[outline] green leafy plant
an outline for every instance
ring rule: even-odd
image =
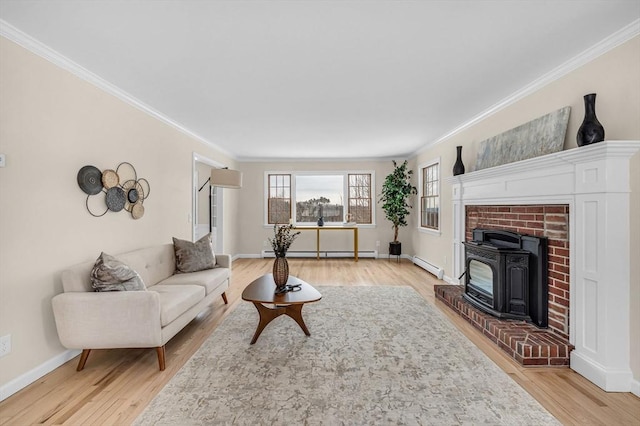
[[[278,226],[280,225],[274,224],[274,239],[270,238],[268,239],[274,251],[276,257],[284,258],[289,248],[298,235],[302,232],[298,231],[293,233],[293,224]]]
[[[382,193],[379,200],[382,204],[382,208],[385,212],[386,218],[392,222],[392,227],[394,230],[394,243],[398,242],[398,232],[400,226],[407,226],[407,216],[411,213],[408,209],[413,207],[408,203],[408,199],[413,195],[417,194],[417,188],[411,184],[411,177],[414,170],[407,170],[407,161],[405,160],[399,167],[395,161],[393,161],[394,168],[393,172],[386,176],[385,180],[382,187]]]

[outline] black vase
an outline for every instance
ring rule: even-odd
[[[324,226],[324,220],[322,216],[320,216],[317,222],[317,225],[321,227]]]
[[[462,146],[458,146],[456,147],[457,151],[457,158],[455,163],[453,167],[453,176],[463,174],[465,173],[465,167],[462,161],[461,152],[462,150]]]
[[[598,142],[603,141],[605,136],[605,132],[603,127],[596,117],[595,108],[596,93],[584,95],[585,115],[584,119],[577,133],[577,142],[578,146],[582,146],[592,144]]]

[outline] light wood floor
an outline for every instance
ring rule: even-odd
[[[104,350],[93,350],[82,373],[75,371],[77,357],[6,400],[0,403],[0,425],[65,424],[87,425],[92,424],[129,425],[160,390],[192,355],[238,303],[242,303],[240,296],[245,286],[254,279],[270,271],[272,260],[245,259],[234,262],[232,283],[228,293],[229,305],[224,305],[219,299],[166,345],[167,369],[163,372],[158,371],[156,353],[154,349]],[[640,399],[629,393],[606,393],[570,369],[524,368],[512,361],[471,326],[434,298],[433,285],[440,283],[433,276],[407,261],[398,264],[393,261],[362,259],[357,263],[346,259],[340,260],[290,259],[290,273],[314,285],[410,285],[429,302],[440,308],[471,341],[564,424],[569,425],[640,425]],[[254,330],[247,330],[247,343],[251,338]]]

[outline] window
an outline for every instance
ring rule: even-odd
[[[268,210],[267,215],[269,224],[284,224],[289,223],[291,216],[291,174],[268,174]]]
[[[351,216],[351,220],[357,223],[372,223],[372,213],[371,184],[371,174],[348,174],[348,192],[349,196],[348,203],[348,212]]]
[[[439,160],[435,162],[424,166],[420,167],[421,175],[420,212],[421,228],[435,230],[439,230],[439,204],[440,200],[439,195]]]
[[[325,223],[332,222],[343,222],[344,218],[344,207],[343,203],[344,195],[344,179],[343,175],[297,175],[295,179],[296,185],[295,196],[296,194],[296,223],[316,223],[319,218],[323,217]]]
[[[321,215],[326,224],[334,224],[343,223],[347,218],[347,213],[351,214],[352,220],[359,224],[373,224],[375,219],[372,207],[372,188],[374,184],[374,175],[371,171],[366,173],[352,172],[270,172],[265,173],[266,181],[265,189],[267,202],[266,206],[267,224],[286,223],[293,219],[296,224],[307,225],[315,225]]]

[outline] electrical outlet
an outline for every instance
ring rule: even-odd
[[[1,337],[0,338],[0,357],[2,357],[10,353],[11,351],[11,335],[6,335]]]

